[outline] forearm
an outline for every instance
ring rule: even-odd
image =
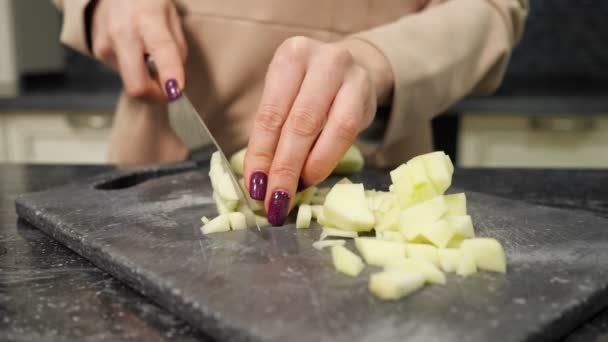
[[[60,39],[62,43],[84,54],[90,55],[90,51],[87,42],[87,27],[85,17],[86,19],[86,10],[91,0],[51,0],[59,10],[63,12],[63,22]]]
[[[412,121],[424,121],[439,113],[456,101],[469,94],[484,94],[493,91],[500,83],[511,51],[522,33],[524,20],[527,13],[527,1],[523,0],[498,1],[484,0],[453,0],[440,3],[436,1],[432,2],[418,14],[410,15],[392,23],[353,35],[354,37],[373,44],[384,54],[391,65],[394,77],[392,112],[386,139],[393,140],[401,138],[408,132],[407,128],[413,126]]]

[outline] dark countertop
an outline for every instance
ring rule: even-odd
[[[64,166],[0,165],[0,335],[2,340],[15,341],[64,341],[68,340],[91,341],[140,340],[153,341],[191,341],[208,339],[173,316],[31,226],[17,219],[14,209],[14,198],[20,194],[44,189],[112,169],[107,166]],[[608,172],[600,170],[524,170],[502,169],[459,169],[456,173],[454,185],[472,191],[477,191],[538,204],[589,211],[608,218]],[[568,336],[567,341],[598,341],[608,339],[608,308]]]
[[[514,81],[508,79],[494,95],[483,97],[469,97],[457,103],[447,110],[448,115],[457,115],[463,113],[503,114],[521,113],[536,115],[571,114],[608,114],[608,89],[605,82],[581,80],[562,81],[518,79]],[[65,74],[35,75],[24,77],[21,81],[21,94],[14,98],[0,98],[0,112],[47,111],[76,112],[113,112],[121,87],[121,81],[116,75],[104,70],[89,73],[75,72]],[[99,68],[89,61],[89,68]]]

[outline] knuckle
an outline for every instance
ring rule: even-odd
[[[304,59],[310,46],[310,39],[306,37],[300,36],[295,36],[285,40],[280,46],[277,50],[276,59],[280,62],[284,62],[291,63]]]
[[[108,33],[113,37],[120,37],[125,35],[127,31],[127,27],[120,22],[114,22],[109,24],[108,29]]]
[[[274,164],[269,173],[274,177],[281,180],[282,185],[283,184],[296,183],[299,177],[299,172],[290,165],[286,163],[280,162],[275,166]]]
[[[93,43],[93,48],[92,46],[93,54],[94,56],[102,61],[106,59],[111,55],[112,51],[111,45],[109,41],[106,39],[102,39],[100,38]]]
[[[251,148],[247,150],[247,156],[246,161],[250,161],[257,164],[269,165],[271,162],[273,158],[273,154],[267,150],[263,150],[255,148]]]
[[[353,142],[359,132],[359,128],[360,124],[353,116],[348,116],[340,119],[339,120],[336,125],[336,129],[335,133],[337,138],[343,141]]]
[[[145,98],[148,94],[148,88],[145,84],[141,83],[132,83],[126,85],[126,90],[128,95],[133,98],[139,98],[137,99]]]
[[[168,55],[173,52],[178,53],[176,45],[174,41],[168,36],[165,37],[158,37],[151,39],[148,47],[151,53],[160,57],[161,59],[163,55]]]
[[[369,74],[365,69],[359,66],[358,65],[355,69],[354,67],[353,75],[353,79],[356,84],[360,86],[363,90],[369,90],[370,87],[371,89],[372,81],[371,77]]]
[[[295,135],[307,138],[316,137],[322,129],[325,119],[321,114],[314,114],[318,112],[308,108],[299,108],[293,112],[290,116],[291,122],[290,127],[290,131]]]
[[[255,127],[265,131],[276,132],[280,130],[283,124],[283,117],[280,112],[278,107],[276,105],[268,104],[263,104],[260,108],[256,116],[255,121]]]
[[[338,46],[327,44],[325,47],[324,55],[324,59],[325,59],[332,65],[339,65],[337,66],[349,65],[353,63],[353,56],[346,48]]]

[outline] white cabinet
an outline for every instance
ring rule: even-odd
[[[458,162],[460,166],[471,167],[534,167],[557,168],[608,168],[608,114],[594,116],[584,115],[535,116],[519,114],[508,115],[500,114],[463,114],[461,124],[458,145]]]
[[[107,113],[1,113],[0,119],[0,141],[0,159],[8,162],[31,163],[103,163],[106,159],[111,122],[111,115]]]

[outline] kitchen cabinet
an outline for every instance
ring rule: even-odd
[[[583,115],[570,114],[550,115],[502,114],[462,114],[458,143],[458,164],[464,167],[527,167],[550,168],[608,168],[608,114],[596,115],[587,114]]]
[[[76,113],[6,113],[0,114],[0,161],[13,162],[44,163],[76,163],[80,164],[93,163],[103,163],[106,159],[111,122],[111,113],[86,113],[78,112]]]

